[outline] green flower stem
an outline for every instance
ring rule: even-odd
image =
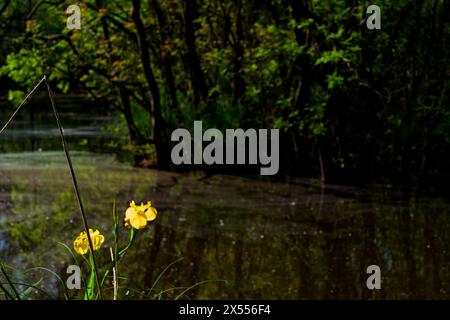
[[[109,275],[113,268],[117,263],[119,261],[124,257],[128,249],[130,248],[134,241],[138,233],[138,230],[134,228],[131,228],[130,237],[129,241],[125,248],[119,251],[118,255],[116,256],[114,260],[109,266],[105,272],[105,273],[100,284],[101,288],[103,286],[105,281],[106,281],[107,276]]]
[[[90,269],[90,274],[87,287],[85,293],[84,299],[87,300],[92,300],[94,296],[95,284],[96,272],[95,274],[94,260],[93,255],[91,252],[89,255],[89,264],[91,271]]]

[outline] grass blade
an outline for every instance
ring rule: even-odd
[[[214,282],[228,282],[225,280],[206,280],[198,282],[191,286],[186,289],[177,296],[174,300],[177,300],[187,293],[189,291],[196,287],[201,285],[205,283]]]
[[[22,300],[23,299],[27,299],[28,295],[32,293],[33,289],[34,289],[42,282],[42,278],[32,285],[29,286],[25,291],[20,294]]]
[[[37,270],[41,270],[46,271],[55,276],[62,285],[64,289],[64,295],[67,301],[69,296],[66,285],[62,278],[55,272],[47,268],[43,267],[34,267],[25,271],[24,274],[25,274],[31,271]]]
[[[160,273],[150,289],[149,290],[146,296],[147,299],[148,297],[151,293],[155,287],[156,285],[162,277],[171,267],[172,266],[182,260],[183,260],[183,257],[181,257],[171,263]]]
[[[9,292],[3,285],[4,284],[0,283],[0,290],[4,293],[7,298],[7,299],[14,300],[14,298]]]
[[[8,275],[5,270],[2,262],[0,262],[0,270],[3,274],[8,284],[14,293],[17,299],[20,300],[21,300],[20,295],[16,289],[13,283],[10,279]]]

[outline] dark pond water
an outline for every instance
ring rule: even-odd
[[[417,195],[410,189],[391,186],[357,186],[320,185],[317,180],[291,179],[281,182],[222,175],[206,176],[200,173],[181,174],[133,168],[129,164],[117,161],[114,155],[100,152],[118,137],[102,129],[112,122],[110,116],[64,109],[61,115],[71,147],[73,159],[90,225],[105,234],[106,244],[101,252],[100,264],[108,261],[108,247],[112,242],[112,200],[116,199],[119,211],[122,215],[130,200],[142,201],[151,200],[159,213],[157,221],[140,235],[131,253],[122,262],[119,270],[124,277],[121,281],[127,289],[120,292],[121,296],[133,298],[175,298],[187,287],[198,284],[184,296],[193,299],[207,298],[302,299],[391,298],[400,299],[423,298],[450,298],[450,206],[447,198]],[[27,108],[0,140],[0,257],[9,266],[17,269],[10,272],[18,279],[25,277],[37,282],[54,296],[63,298],[63,287],[56,276],[45,270],[30,268],[45,267],[65,279],[67,266],[73,263],[72,257],[63,244],[69,246],[82,227],[69,174],[51,115],[44,110],[32,116]],[[366,267],[374,264],[379,265],[382,273],[382,291],[369,291],[366,286]],[[179,259],[159,280],[150,294],[149,290],[166,266]],[[122,232],[122,242],[126,241],[127,234]],[[68,293],[72,298],[79,293],[72,291]],[[37,292],[35,298],[46,297]],[[7,115],[1,114],[2,124]]]

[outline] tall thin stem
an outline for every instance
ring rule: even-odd
[[[55,116],[61,139],[64,151],[67,161],[76,195],[78,202],[80,211],[82,218],[83,224],[86,232],[89,245],[92,255],[93,265],[95,274],[96,282],[99,292],[100,299],[102,298],[101,294],[101,290],[96,264],[94,249],[92,241],[89,230],[89,226],[87,220],[84,208],[79,190],[78,184],[67,145],[64,134],[64,131],[60,122],[59,116],[55,105],[53,93],[51,89],[48,81],[46,76],[44,75],[45,82],[47,87],[53,110]]]
[[[16,109],[8,120],[0,130],[0,134],[5,130],[10,123],[11,123],[15,116],[28,99],[32,94],[36,91],[43,81],[46,81],[46,77],[44,76],[36,85],[27,95],[22,101]]]

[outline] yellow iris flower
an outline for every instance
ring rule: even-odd
[[[74,249],[78,254],[83,255],[89,252],[89,243],[87,235],[85,231],[84,231],[79,234],[79,236],[74,240],[73,245]],[[96,251],[100,248],[104,241],[104,236],[100,234],[101,233],[97,230],[89,229],[90,236],[91,238],[94,251]]]
[[[134,201],[131,201],[129,208],[125,211],[125,226],[130,225],[136,229],[141,229],[145,227],[149,221],[152,221],[156,219],[157,213],[156,209],[151,206],[151,202],[149,200],[146,204],[136,205]]]

